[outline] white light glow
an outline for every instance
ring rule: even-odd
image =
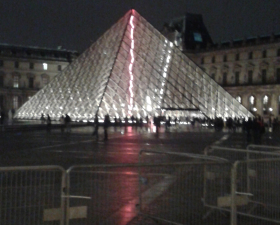
[[[131,14],[130,22],[131,28],[130,33],[131,31],[131,40],[130,53],[131,59],[129,67],[130,80],[129,85],[130,98],[128,108],[129,109],[128,113],[131,117],[132,114],[133,104],[133,99],[134,95],[133,90],[133,72],[132,72],[134,60],[134,51],[133,53],[134,45],[134,27],[133,20],[134,16],[132,15]]]
[[[47,63],[43,63],[43,69],[46,70],[48,69],[48,64]]]

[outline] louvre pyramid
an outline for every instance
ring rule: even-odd
[[[59,119],[62,114],[67,114],[74,120],[93,119],[96,113],[103,118],[107,113],[112,117],[122,117],[129,116],[142,117],[158,115],[175,116],[183,116],[192,111],[196,111],[212,119],[216,116],[225,117],[231,116],[244,117],[252,116],[250,112],[214,81],[199,67],[134,10],[131,10],[73,62],[27,102],[16,112],[16,118],[23,119],[39,119],[42,113],[48,114],[54,119]]]

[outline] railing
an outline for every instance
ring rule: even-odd
[[[0,168],[0,224],[7,225],[33,225],[37,224],[56,225],[88,224],[126,225],[155,224],[155,220],[159,224],[221,225],[226,224],[236,225],[255,224],[280,224],[280,156],[277,152],[259,151],[223,148],[212,146],[204,151],[211,156],[194,154],[151,151],[141,151],[139,157],[139,163],[132,164],[78,165],[65,170],[58,166],[20,167],[12,168],[8,167]],[[222,155],[232,158],[225,159]],[[246,158],[249,152],[250,158]]]
[[[218,146],[210,146],[204,150],[206,156],[222,156],[230,161],[232,164],[231,166],[222,170],[205,167],[205,176],[204,186],[205,190],[204,195],[204,206],[210,209],[208,211],[205,215],[205,218],[212,213],[216,211],[231,213],[231,225],[242,224],[246,224],[246,219],[254,224],[258,224],[280,223],[280,211],[276,213],[276,209],[280,208],[280,204],[275,202],[280,202],[279,193],[275,187],[279,182],[277,176],[267,179],[271,173],[280,173],[280,153],[278,152],[279,148],[268,146],[251,145],[244,149],[227,148]],[[268,209],[273,209],[275,213],[268,213]]]
[[[64,194],[63,190],[65,186],[65,173],[64,169],[58,166],[40,166],[36,167],[32,166],[33,167],[0,167],[0,225],[12,225],[16,224],[25,225],[37,225],[46,222],[49,224],[58,224],[62,225],[65,223],[64,218]]]

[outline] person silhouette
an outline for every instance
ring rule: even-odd
[[[109,126],[110,121],[108,113],[105,117],[104,122],[104,141],[107,141],[108,139],[108,134],[107,130]]]
[[[97,141],[99,136],[98,135],[99,124],[98,117],[96,114],[94,121],[94,130],[92,134],[94,136],[96,136],[96,139]]]

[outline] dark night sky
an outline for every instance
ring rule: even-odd
[[[215,42],[260,35],[269,35],[273,32],[280,33],[280,0],[27,0],[0,0],[0,42],[11,44],[55,48],[62,45],[64,49],[77,50],[81,52],[87,48],[130,9],[133,8],[159,30],[162,28],[163,24],[173,18],[180,17],[186,12],[202,14],[205,23],[214,41]]]

